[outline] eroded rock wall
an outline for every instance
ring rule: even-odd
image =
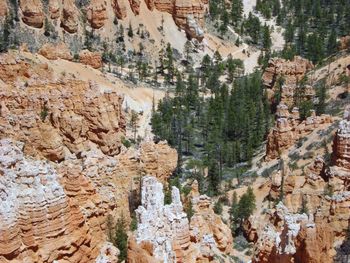
[[[270,133],[269,133],[267,138],[266,153],[266,159],[269,160],[278,158],[287,150],[292,146],[300,139],[306,136],[312,132],[317,128],[324,126],[328,124],[332,123],[332,119],[330,115],[324,114],[320,116],[316,116],[315,112],[313,110],[310,117],[308,117],[303,121],[300,120],[299,109],[295,107],[290,113],[287,105],[281,102],[277,107],[276,116],[275,127],[271,129]]]
[[[125,19],[127,15],[127,9],[126,5],[129,5],[131,10],[135,16],[140,15],[141,0],[92,0],[87,3],[81,2],[78,6],[76,1],[72,0],[49,0],[46,7],[46,3],[44,4],[43,0],[21,0],[19,3],[20,10],[18,15],[22,20],[25,26],[40,29],[44,28],[44,25],[48,27],[59,24],[64,33],[73,34],[84,34],[85,20],[90,27],[95,30],[103,29],[111,26],[110,21],[114,21],[115,17],[119,19]],[[166,12],[171,14],[177,26],[186,31],[187,35],[201,40],[203,37],[204,16],[207,11],[207,1],[197,0],[145,0],[147,7],[152,11],[154,8],[161,12]],[[8,12],[7,2],[3,0],[0,3],[0,17],[5,17]],[[112,13],[114,17],[110,17]]]
[[[152,142],[142,143],[140,147],[125,148],[120,141],[125,135],[125,121],[121,108],[122,98],[118,93],[109,90],[102,93],[98,85],[64,77],[56,78],[47,64],[37,64],[22,57],[4,54],[0,58],[0,82],[2,86],[0,95],[0,262],[52,262],[57,259],[72,263],[85,262],[117,262],[118,251],[107,242],[107,218],[111,216],[113,222],[123,214],[129,224],[131,212],[138,204],[141,177],[148,172],[165,182],[176,167],[177,157],[176,151],[163,142],[156,144]]]
[[[147,176],[142,179],[142,194],[141,205],[136,211],[138,222],[138,228],[136,234],[136,243],[130,240],[129,247],[130,254],[127,259],[131,262],[140,262],[133,257],[142,255],[153,256],[155,261],[166,262],[208,262],[213,260],[215,256],[220,257],[225,263],[225,258],[221,255],[229,255],[232,251],[232,244],[233,240],[228,226],[224,224],[219,216],[215,214],[211,206],[211,201],[209,197],[205,196],[197,196],[193,197],[192,202],[195,212],[191,219],[190,224],[186,214],[184,213],[179,191],[176,187],[172,187],[172,200],[171,204],[164,204],[164,199],[163,186],[155,177]]]
[[[331,163],[327,164],[320,155],[312,163],[305,167],[303,183],[299,185],[288,183],[288,179],[294,176],[285,176],[283,185],[280,177],[276,175],[272,177],[270,194],[276,201],[283,186],[283,201],[285,205],[280,204],[268,214],[270,224],[259,230],[255,227],[256,239],[253,262],[334,262],[335,258],[347,258],[342,253],[348,253],[339,248],[343,242],[347,242],[350,217],[350,186],[349,182],[350,174],[350,168],[348,164],[348,152],[350,145],[349,114],[347,110],[344,118],[340,123],[333,142],[333,151]],[[254,229],[253,225],[257,225],[252,217],[248,231]]]
[[[27,158],[23,154],[23,143],[16,142],[8,139],[1,139],[0,144],[0,212],[0,261],[5,262],[14,260],[14,262],[51,262],[58,258],[66,258],[74,255],[70,262],[87,262],[92,258],[91,233],[78,205],[71,202],[59,180],[59,176],[54,168],[48,163]]]
[[[279,92],[281,97],[281,102],[289,107],[293,106],[294,93],[300,83],[303,79],[307,72],[314,68],[313,64],[308,60],[298,56],[296,56],[291,60],[287,60],[279,58],[274,58],[270,60],[268,66],[265,70],[262,78],[264,86],[268,89],[269,93],[268,94],[272,101],[275,93]],[[312,96],[314,93],[311,87],[305,87],[305,96],[308,97]]]

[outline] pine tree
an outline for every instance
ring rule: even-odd
[[[272,43],[270,33],[269,27],[265,24],[263,27],[263,48],[266,50],[270,50],[272,45]]]
[[[167,70],[166,80],[168,83],[172,83],[173,82],[175,70],[174,65],[173,50],[170,44],[171,43],[168,43],[166,49],[166,58],[165,62],[166,66],[165,67]]]
[[[302,198],[302,202],[300,210],[297,212],[301,214],[305,213],[303,214],[308,214],[309,212],[307,205],[307,201],[306,196],[303,196]]]
[[[214,195],[218,194],[219,190],[220,178],[219,172],[219,168],[218,164],[216,160],[210,160],[209,166],[208,168],[209,186],[209,191],[213,193]]]
[[[117,43],[120,42],[124,42],[124,28],[122,24],[121,23],[117,32]]]
[[[230,213],[231,229],[232,233],[235,233],[238,227],[237,222],[238,203],[238,199],[236,191],[235,193],[234,191],[231,203],[231,206],[229,212]]]
[[[327,54],[330,55],[337,51],[337,36],[334,28],[333,28],[329,36],[327,46]]]
[[[242,20],[243,8],[243,4],[242,0],[232,0],[231,9],[231,18],[232,24],[236,27],[238,27],[239,24]]]
[[[134,137],[134,141],[136,141],[136,135],[138,126],[139,116],[137,112],[133,110],[131,111],[130,126],[131,126]]]
[[[0,40],[0,52],[5,52],[7,51],[10,44],[9,37],[10,37],[11,29],[11,21],[9,16],[6,16],[3,28],[3,31]]]
[[[236,212],[236,221],[239,222],[240,226],[242,226],[242,223],[251,216],[256,208],[256,203],[255,196],[251,187],[248,187],[247,191],[241,197],[238,203],[237,209]]]
[[[126,229],[126,222],[124,217],[122,214],[122,217],[118,219],[116,224],[115,231],[114,245],[119,249],[120,253],[118,257],[119,262],[121,262],[125,260],[127,256],[127,245],[128,237]]]
[[[185,43],[184,48],[185,57],[188,62],[190,59],[190,55],[192,47],[192,45],[190,41],[188,39]]]
[[[132,25],[130,20],[128,30],[128,35],[131,39],[133,36],[133,30]]]

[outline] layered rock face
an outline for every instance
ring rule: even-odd
[[[172,188],[172,203],[169,205],[164,205],[164,199],[163,186],[153,177],[149,177],[147,176],[142,179],[141,206],[136,211],[138,222],[138,226],[136,239],[138,243],[145,241],[149,241],[153,245],[154,257],[159,260],[165,262],[175,262],[179,255],[176,256],[175,247],[178,247],[179,251],[187,249],[190,245],[189,224],[186,214],[183,211],[183,207],[180,198],[179,190],[175,187]]]
[[[78,9],[75,5],[74,1],[72,0],[62,0],[63,2],[63,6],[61,14],[61,25],[67,32],[72,33],[76,33],[78,30],[79,13]]]
[[[212,208],[211,203],[211,199],[205,195],[193,196],[192,203],[194,214],[191,219],[190,225],[191,241],[197,244],[199,248],[202,260],[208,260],[213,259],[214,255],[222,253],[228,255],[232,253],[233,241],[230,228],[225,224],[222,221],[219,215],[215,214]]]
[[[60,16],[61,6],[62,2],[61,1],[53,0],[49,0],[49,10],[50,18],[53,19],[58,19]]]
[[[156,144],[149,142],[142,142],[140,148],[140,159],[143,171],[148,175],[155,176],[160,182],[166,183],[169,175],[176,169],[178,156],[176,150],[169,147],[166,142],[160,142]]]
[[[0,197],[1,201],[0,210],[0,261],[5,262],[14,260],[14,262],[51,262],[58,258],[64,259],[74,254],[70,262],[86,262],[90,260],[91,253],[91,236],[83,215],[78,206],[70,201],[59,182],[59,177],[54,168],[45,162],[25,158],[22,153],[23,143],[17,143],[4,138],[0,143]]]
[[[107,241],[101,249],[99,256],[97,257],[95,262],[98,263],[118,263],[118,257],[120,253],[118,249],[110,243],[108,242]]]
[[[121,115],[121,98],[115,93],[107,93],[99,95],[99,91],[94,85],[81,82],[69,81],[63,85],[51,84],[44,86],[36,86],[28,87],[26,91],[20,90],[11,90],[1,95],[1,115],[0,122],[4,128],[1,132],[1,136],[6,137],[14,137],[26,142],[25,152],[32,154],[41,154],[52,161],[60,161],[65,158],[67,148],[70,152],[78,155],[90,148],[92,144],[97,145],[102,152],[109,155],[117,155],[120,151],[120,141],[125,129],[125,124]]]
[[[350,143],[350,113],[345,113],[349,116],[346,116],[340,123],[334,140],[333,149],[333,164],[336,166],[341,167],[347,170],[350,170],[350,149],[349,147]]]
[[[78,33],[82,33],[84,26],[81,21],[87,19],[88,22],[92,29],[102,29],[108,25],[108,20],[113,21],[115,17],[109,17],[112,12],[119,19],[125,19],[127,15],[127,11],[126,4],[130,5],[130,7],[134,15],[140,15],[141,0],[94,0],[87,2],[86,7],[82,1],[78,7],[74,0],[48,0],[48,8],[44,7],[42,0],[20,0],[20,6],[21,12],[19,15],[27,26],[38,28],[42,28],[47,17],[49,23],[55,24],[58,22],[65,32],[72,34]],[[156,9],[162,12],[167,12],[171,14],[177,26],[185,31],[188,36],[192,38],[196,38],[201,41],[204,36],[203,28],[204,24],[204,16],[208,9],[208,2],[204,0],[144,0],[150,10]],[[5,17],[8,12],[7,2],[4,0],[0,0],[0,17]]]
[[[208,262],[213,260],[215,255],[220,257],[221,253],[226,255],[232,253],[232,238],[229,227],[224,224],[219,216],[214,213],[211,207],[211,200],[206,196],[195,196],[192,201],[195,213],[191,219],[190,225],[185,213],[183,211],[183,206],[181,202],[179,190],[175,187],[172,188],[172,203],[168,205],[164,205],[164,197],[162,184],[158,182],[156,178],[149,176],[143,178],[142,183],[142,196],[141,205],[136,211],[138,222],[138,227],[136,235],[136,245],[134,240],[129,242],[129,250],[128,261],[134,262]],[[140,257],[145,256],[144,260],[139,261],[134,257]],[[155,261],[150,261],[152,256]]]
[[[325,225],[315,224],[315,222],[305,214],[293,214],[288,211],[288,209],[281,203],[277,205],[275,213],[271,215],[270,222],[264,229],[256,243],[252,262],[267,262],[272,263],[299,262],[303,263],[318,262],[333,262],[330,252],[332,248],[333,240],[332,233]]]
[[[47,43],[48,44],[44,44],[40,49],[38,53],[50,60],[57,60],[58,58],[66,60],[71,61],[73,58],[69,49],[64,43],[55,44]]]
[[[314,68],[313,64],[308,60],[297,56],[291,61],[279,58],[274,58],[269,61],[269,64],[264,73],[262,78],[264,86],[271,91],[269,96],[272,99],[274,93],[279,92],[281,93],[281,102],[285,104],[290,108],[293,104],[294,91],[297,87],[297,85],[303,78],[307,72]],[[312,87],[306,87],[305,92],[305,96],[309,97],[313,95]]]
[[[0,94],[0,138],[7,138],[0,141],[0,262],[51,262],[55,260],[74,263],[87,262],[117,262],[118,251],[107,242],[106,229],[107,217],[117,218],[123,214],[129,223],[131,211],[138,203],[137,197],[139,192],[141,176],[148,172],[165,181],[176,167],[177,153],[162,141],[157,144],[152,142],[142,143],[139,149],[132,148],[126,149],[120,142],[121,136],[125,136],[125,121],[121,109],[122,97],[111,91],[102,92],[97,85],[63,77],[56,79],[46,64],[42,65],[22,58],[6,54],[0,56],[0,81],[3,85]]]
[[[314,161],[304,169],[305,177],[302,184],[298,186],[288,183],[288,177],[284,177],[284,185],[281,186],[281,180],[272,181],[271,190],[275,195],[283,189],[285,206],[281,205],[276,206],[276,211],[270,214],[269,219],[270,224],[261,231],[257,231],[258,238],[256,244],[254,255],[255,262],[334,262],[334,257],[345,258],[341,253],[349,252],[339,252],[339,246],[347,238],[350,218],[350,186],[349,182],[350,168],[348,164],[350,125],[349,116],[347,112],[344,119],[340,123],[334,139],[332,161],[330,166],[326,164],[322,157],[318,156]],[[308,214],[298,215],[299,211],[304,211]],[[276,184],[280,187],[275,189]]]
[[[79,58],[80,62],[86,65],[88,65],[96,69],[98,69],[102,67],[102,58],[100,53],[96,52],[92,52],[88,50],[82,50],[79,54]]]
[[[195,38],[202,40],[204,36],[204,32],[203,32],[202,28],[204,24],[205,4],[200,0],[176,0],[174,9],[176,14],[173,14],[175,22],[180,28],[183,28],[190,37]]]
[[[88,8],[87,14],[87,18],[92,28],[98,29],[104,26],[106,20],[108,19],[107,14],[107,5],[106,1],[96,0],[92,0]]]
[[[43,26],[44,20],[43,6],[41,0],[21,0],[20,3],[20,7],[22,11],[23,16],[22,19],[24,23],[28,25],[36,28],[40,28]]]
[[[118,19],[122,19],[126,18],[127,14],[126,6],[124,2],[125,1],[119,0],[112,0],[112,6],[115,14]]]
[[[349,36],[345,36],[340,38],[340,44],[339,49],[341,50],[345,50],[349,48],[350,48],[350,34]]]
[[[267,139],[266,154],[266,159],[269,160],[278,158],[283,152],[295,144],[296,141],[310,133],[316,128],[321,127],[332,122],[332,118],[328,115],[316,116],[315,112],[313,111],[310,117],[303,121],[300,121],[299,111],[298,108],[294,108],[291,114],[288,110],[288,106],[282,103],[280,103],[277,108],[276,117],[276,123],[274,128],[270,132]]]

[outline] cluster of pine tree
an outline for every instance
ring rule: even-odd
[[[277,23],[281,25],[285,28],[285,32],[284,36],[286,43],[285,48],[282,55],[289,59],[295,55],[301,55],[309,59],[315,63],[319,62],[326,57],[333,54],[337,49],[337,37],[348,35],[350,34],[350,0],[282,0],[258,0],[255,8],[263,14],[267,18],[273,16],[277,16]]]
[[[266,25],[262,25],[259,18],[250,12],[247,18],[243,16],[243,0],[234,0],[230,1],[231,6],[228,10],[227,3],[223,1],[217,0],[211,0],[209,6],[210,19],[216,21],[217,21],[219,31],[223,36],[227,31],[229,26],[233,27],[237,33],[238,33],[242,36],[246,36],[250,37],[252,44],[259,45],[265,50],[269,50],[271,46],[270,28]],[[240,44],[240,39],[238,38],[236,42],[236,46]],[[262,1],[258,0],[257,5]],[[278,14],[277,10],[273,15]],[[271,17],[271,13],[269,16]]]
[[[167,96],[158,104],[158,108],[153,113],[152,122],[153,132],[162,140],[167,140],[169,144],[177,149],[179,154],[179,170],[181,170],[183,155],[190,155],[199,160],[208,168],[208,175],[205,189],[209,195],[218,193],[220,183],[223,177],[223,168],[232,167],[239,163],[252,161],[254,149],[260,146],[266,135],[270,124],[270,107],[261,82],[261,75],[258,71],[248,76],[240,77],[229,72],[235,72],[242,67],[241,61],[230,59],[223,63],[217,54],[212,61],[207,55],[203,60],[198,74],[189,74],[185,81],[181,75],[177,73],[175,94],[171,97]],[[230,78],[230,74],[235,76],[231,88],[219,79],[225,74]],[[209,89],[210,95],[206,94]]]
[[[231,228],[232,233],[235,235],[239,234],[242,230],[242,225],[244,222],[246,220],[251,216],[256,208],[256,198],[254,194],[252,187],[248,187],[246,193],[244,193],[238,202],[237,194],[235,191],[232,198],[231,207],[229,211],[230,214]]]

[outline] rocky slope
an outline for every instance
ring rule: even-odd
[[[288,169],[282,172],[279,177],[272,177],[270,196],[275,201],[280,199],[282,192],[284,206],[281,202],[276,208],[265,215],[268,224],[264,227],[253,221],[249,224],[248,233],[257,233],[253,262],[332,262],[336,259],[344,260],[348,252],[341,249],[341,244],[347,242],[347,234],[349,227],[350,213],[350,204],[349,199],[350,195],[349,180],[350,170],[349,164],[350,126],[349,114],[347,110],[344,118],[340,123],[334,138],[331,164],[326,163],[323,158],[319,156],[305,169],[302,178],[295,177]],[[253,229],[255,224],[260,230]]]
[[[96,84],[82,81],[62,75],[57,77],[48,65],[35,62],[15,53],[0,55],[0,83],[2,87],[0,94],[0,200],[0,262],[52,262],[56,260],[64,262],[106,262],[117,262],[118,251],[107,242],[106,227],[107,216],[111,215],[114,220],[123,214],[129,223],[131,210],[138,204],[140,177],[145,174],[152,174],[164,182],[176,167],[177,157],[176,151],[163,142],[143,142],[139,148],[131,147],[127,149],[120,143],[125,134],[125,122],[122,107],[123,97],[112,90],[104,91]]]

